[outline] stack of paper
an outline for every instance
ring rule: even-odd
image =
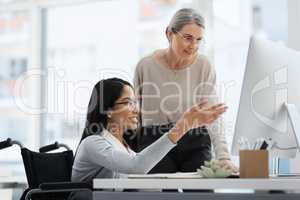
[[[181,178],[184,179],[191,179],[202,178],[202,177],[199,173],[195,172],[188,172],[184,173],[180,172],[181,173],[167,173],[149,174],[129,174],[128,173],[127,178],[133,179],[142,178],[158,178],[175,179]]]

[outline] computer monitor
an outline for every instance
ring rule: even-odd
[[[238,155],[241,138],[246,138],[251,145],[259,138],[270,139],[273,143],[270,150],[271,156],[282,157],[294,157],[299,147],[300,135],[295,133],[297,128],[299,132],[300,120],[299,114],[300,102],[300,52],[288,48],[280,44],[256,37],[252,37],[250,41],[246,67],[244,77],[236,123],[232,146],[232,155]],[[289,103],[287,107],[283,104]],[[286,111],[289,107],[289,112]]]

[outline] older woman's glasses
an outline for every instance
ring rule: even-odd
[[[194,44],[199,45],[203,42],[203,38],[198,38],[198,39],[193,36],[189,34],[182,34],[182,33],[178,31],[174,31],[174,33],[178,34],[186,44],[190,44],[190,45]]]

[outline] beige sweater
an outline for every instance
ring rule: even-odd
[[[179,70],[172,70],[162,65],[152,55],[142,58],[136,68],[135,72],[134,83],[135,91],[140,101],[142,126],[159,125],[176,122],[181,115],[186,109],[199,102],[201,98],[208,98],[211,103],[219,101],[216,92],[216,76],[215,71],[205,56],[199,55],[195,61],[189,67]],[[229,158],[227,144],[222,127],[221,119],[212,125],[214,126],[208,128],[211,139],[216,155],[216,159]]]

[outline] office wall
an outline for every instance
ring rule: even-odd
[[[300,37],[299,39],[300,31],[299,21],[300,19],[300,1],[296,0],[288,0],[288,45],[289,47],[300,51]],[[300,159],[300,153],[298,153],[296,157],[297,158],[291,159],[290,166],[291,164],[291,172],[300,173],[300,165],[299,167]]]
[[[300,19],[300,1],[296,0],[288,0],[288,11],[289,9],[288,16],[288,46],[297,50],[300,50],[300,37],[299,39],[300,31],[299,21]]]

